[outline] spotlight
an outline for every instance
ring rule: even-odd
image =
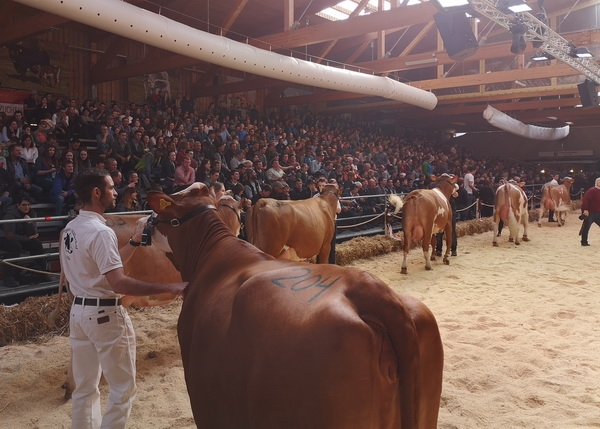
[[[519,54],[525,51],[526,47],[526,41],[524,37],[528,30],[527,26],[520,22],[518,22],[510,27],[510,31],[512,35],[512,44],[510,49],[513,54]]]
[[[530,60],[531,59],[533,61],[546,61],[555,59],[556,58],[546,52],[540,51],[531,56]]]
[[[575,48],[570,55],[571,55],[577,58],[590,58],[593,56],[592,55],[588,49],[584,47],[579,47],[581,48]]]
[[[523,0],[501,0],[498,4],[498,9],[506,13],[515,13],[531,11],[531,7]]]

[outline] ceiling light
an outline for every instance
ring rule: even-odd
[[[584,47],[580,47],[575,49],[575,56],[578,58],[590,58],[593,56],[592,55],[588,49]]]
[[[505,13],[517,13],[524,12],[532,10],[530,6],[523,0],[500,0],[498,4],[498,9]]]
[[[555,59],[555,57],[545,52],[541,51],[532,55],[530,58],[533,61],[546,61]]]
[[[525,3],[521,3],[523,4],[520,4],[512,6],[508,6],[509,11],[510,10],[514,13],[518,13],[522,12],[531,11],[532,9]]]

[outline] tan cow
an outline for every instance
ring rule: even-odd
[[[529,219],[529,215],[527,205],[527,196],[519,184],[514,181],[502,184],[496,191],[494,204],[493,227],[493,246],[498,247],[497,240],[500,220],[509,227],[509,241],[514,243],[520,246],[519,235],[519,225],[522,224],[524,229],[522,240],[526,242],[529,241],[527,234]]]
[[[294,260],[294,254],[299,258],[310,258],[317,255],[317,263],[327,263],[331,247],[331,242],[335,233],[335,216],[338,205],[338,186],[334,184],[327,184],[321,194],[317,197],[299,201],[277,200],[269,198],[260,199],[248,212],[246,218],[246,230],[249,242],[264,252],[277,258]]]
[[[542,195],[539,212],[538,225],[541,228],[541,220],[545,210],[553,210],[555,211],[557,223],[559,227],[564,225],[566,220],[567,212],[571,210],[571,188],[575,180],[569,177],[564,177],[562,185],[546,185],[542,190]]]
[[[148,202],[157,214],[153,244],[171,254],[185,281],[189,281],[178,323],[178,334],[187,388],[196,426],[200,428],[255,428],[320,429],[377,428],[436,429],[442,387],[443,349],[436,319],[423,303],[413,298],[395,293],[382,281],[362,270],[326,264],[312,264],[275,259],[248,243],[234,237],[214,210],[214,200],[205,185],[198,183],[187,189],[189,194],[171,195],[149,191]],[[186,220],[178,228],[171,227],[178,220]]]
[[[393,194],[389,196],[389,201],[395,208],[394,213],[402,212],[403,252],[402,274],[407,274],[407,259],[409,251],[413,242],[421,241],[426,270],[432,270],[431,261],[435,260],[436,233],[445,231],[446,243],[445,253],[443,257],[444,264],[449,265],[449,257],[452,244],[452,212],[449,201],[452,195],[458,188],[456,184],[457,177],[446,174],[431,178],[438,183],[434,189],[420,189],[410,192],[403,200],[400,196]]]

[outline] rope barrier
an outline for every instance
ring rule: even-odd
[[[384,212],[369,220],[357,224],[349,225],[342,225],[336,227],[340,229],[352,228],[364,225],[374,221],[385,215],[385,212]]]

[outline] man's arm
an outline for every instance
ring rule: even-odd
[[[163,293],[170,293],[175,295],[179,295],[183,293],[189,282],[167,283],[160,283],[143,281],[132,278],[125,275],[123,268],[118,268],[104,274],[114,292],[123,295],[142,296]]]
[[[148,216],[138,219],[134,232],[130,239],[137,243],[141,242],[142,238],[143,230],[147,222]],[[137,248],[136,246],[132,246],[128,241],[124,246],[119,249],[119,253],[123,264],[126,264],[130,259]]]

